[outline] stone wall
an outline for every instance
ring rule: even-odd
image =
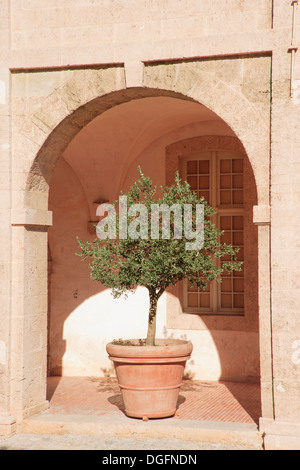
[[[131,59],[140,56],[156,59],[164,52],[178,58],[178,44],[181,48],[191,48],[193,41],[196,47],[196,41],[208,40],[218,32],[227,42],[231,40],[228,34],[245,34],[270,28],[272,23],[272,0],[254,0],[250,3],[245,0],[219,0],[212,2],[201,0],[129,0],[124,3],[122,0],[80,0],[60,2],[56,0],[49,0],[39,9],[40,0],[12,0],[11,23],[12,27],[11,44],[16,62],[22,67],[31,66],[71,64],[109,62],[124,62],[124,57]]]
[[[223,0],[211,2],[204,0],[127,1],[109,0],[48,1],[40,8],[41,0],[0,0],[0,192],[0,210],[1,233],[0,272],[1,317],[0,328],[0,433],[12,432],[24,417],[45,407],[46,306],[47,302],[46,275],[47,256],[46,231],[52,220],[48,211],[48,192],[52,174],[58,160],[68,145],[81,129],[97,116],[113,107],[133,100],[156,96],[165,96],[200,103],[220,117],[240,140],[251,163],[257,184],[258,204],[253,210],[254,222],[258,225],[258,279],[262,411],[261,430],[267,433],[266,446],[281,447],[286,442],[299,447],[300,398],[299,333],[299,209],[299,107],[300,59],[295,47],[300,34],[300,12],[295,19],[294,40],[292,35],[293,12],[298,4],[289,0]],[[291,78],[291,62],[295,73]]]

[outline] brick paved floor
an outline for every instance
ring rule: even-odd
[[[180,391],[176,416],[170,419],[200,420],[256,424],[261,415],[260,404],[260,385],[251,383],[221,382],[208,382],[185,380]],[[50,402],[49,413],[72,413],[89,414],[124,413],[122,397],[117,382],[115,378],[77,377],[48,377],[48,394],[47,398]]]

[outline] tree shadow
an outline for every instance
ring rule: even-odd
[[[118,392],[121,394],[119,386],[117,381],[116,378],[112,377],[99,378],[95,377],[91,377],[88,379],[92,382],[97,383],[97,386],[96,391],[99,392],[107,392],[118,393]]]

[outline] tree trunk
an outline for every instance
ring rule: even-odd
[[[157,305],[158,299],[156,295],[152,294],[149,291],[150,303],[149,313],[148,324],[148,330],[147,334],[146,345],[154,346],[155,344],[156,325],[156,321]]]

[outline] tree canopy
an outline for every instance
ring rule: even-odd
[[[221,233],[211,221],[214,211],[203,198],[198,199],[196,194],[190,188],[189,184],[180,180],[177,172],[175,176],[175,183],[169,187],[160,186],[160,194],[150,178],[145,176],[139,167],[140,176],[127,193],[121,192],[122,200],[126,201],[126,214],[111,210],[107,217],[101,221],[101,236],[106,233],[107,239],[98,238],[93,241],[82,241],[78,239],[81,251],[77,253],[82,259],[91,259],[91,278],[112,289],[113,296],[118,297],[139,286],[148,288],[150,299],[148,334],[150,325],[155,325],[157,301],[165,290],[185,278],[190,284],[205,289],[208,283],[214,280],[220,282],[222,271],[230,272],[241,269],[241,262],[236,261],[236,250],[231,246],[220,242]],[[197,205],[202,207],[202,223],[200,228],[203,232],[203,242],[200,249],[187,249],[191,235],[196,234],[199,229],[199,222],[195,208]],[[118,229],[118,233],[112,235],[109,230],[112,226]],[[188,213],[188,217],[184,217],[187,206],[194,209]],[[111,208],[116,210],[119,201],[115,201]],[[184,224],[190,224],[190,233],[185,229]],[[164,220],[160,208],[166,208]],[[219,263],[215,262],[223,258],[227,259]],[[120,224],[122,224],[122,236],[120,231]],[[127,230],[124,236],[124,226]],[[157,228],[155,234],[153,228]]]

